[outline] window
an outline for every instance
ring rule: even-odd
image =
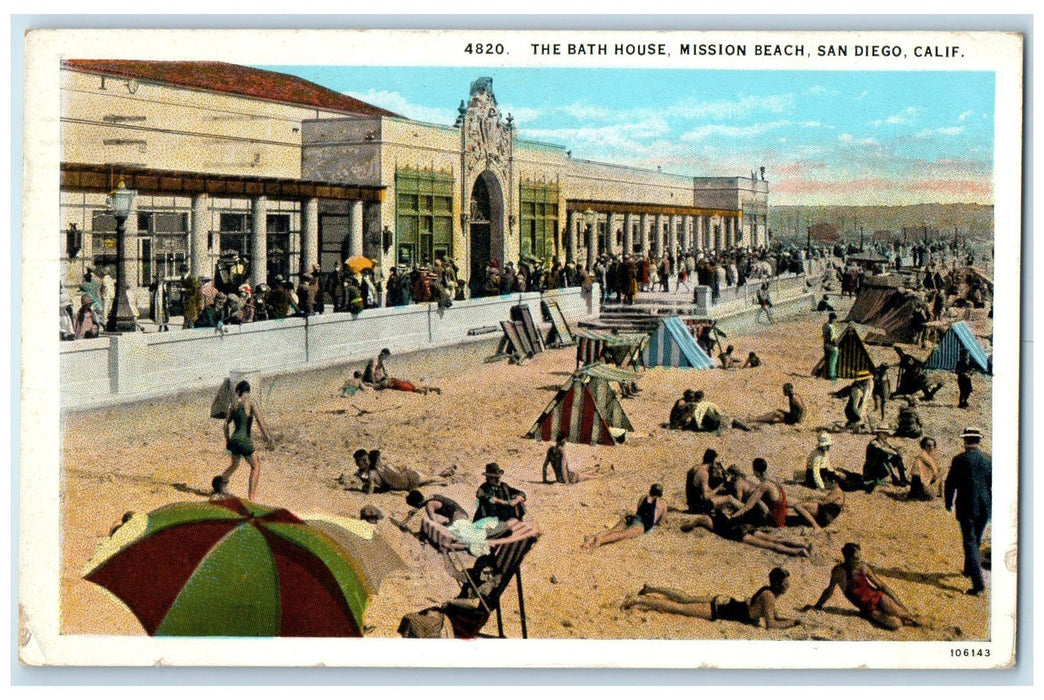
[[[159,280],[178,277],[187,270],[189,216],[187,212],[169,211],[139,211],[137,216],[138,232],[138,286],[147,287]]]
[[[396,172],[396,235],[398,244],[396,260],[398,265],[430,265],[436,259],[453,255],[453,222],[452,211],[453,179],[450,174],[431,171],[418,171],[403,169]]]
[[[556,236],[558,225],[558,209],[559,191],[556,185],[523,184],[520,189],[520,260],[535,258],[545,262],[557,255]]]

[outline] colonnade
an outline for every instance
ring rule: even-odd
[[[744,241],[739,220],[736,216],[713,214],[622,213],[610,211],[595,211],[594,225],[588,226],[585,220],[585,212],[573,210],[568,215],[563,253],[566,261],[593,267],[598,255],[632,255],[661,257],[675,251],[689,251],[716,252],[739,245],[749,245],[751,241]]]

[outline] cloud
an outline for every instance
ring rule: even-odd
[[[914,135],[914,138],[921,139],[929,139],[936,135],[943,136],[955,136],[964,132],[964,127],[958,126],[950,126],[948,127],[941,127],[933,129],[925,129],[918,132]]]
[[[973,110],[968,110],[963,112],[958,116],[957,121],[962,122],[969,118],[973,116],[974,114]]]
[[[558,108],[557,111],[579,120],[603,120],[608,118],[614,113],[606,107],[584,103],[573,103]]]
[[[516,123],[523,123],[537,121],[542,115],[541,110],[527,107],[513,107],[509,105],[500,105],[501,111],[505,118],[509,113],[513,117]]]
[[[392,91],[371,89],[365,92],[347,91],[345,94],[368,103],[381,107],[413,120],[443,125],[451,125],[457,119],[456,109],[449,109],[438,107],[431,107],[410,102],[402,93]]]
[[[920,110],[914,107],[907,107],[897,113],[883,119],[879,119],[869,122],[872,126],[893,125],[903,125],[912,123],[920,114]]]
[[[745,138],[757,136],[773,130],[790,126],[791,122],[784,120],[779,121],[758,123],[742,126],[738,126],[719,124],[711,124],[699,126],[684,133],[679,137],[681,141],[699,141],[714,136],[720,136],[730,138]]]

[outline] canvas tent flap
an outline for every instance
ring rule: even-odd
[[[645,366],[666,366],[683,368],[710,369],[714,368],[714,363],[698,345],[689,333],[680,318],[675,316],[663,319],[651,337],[645,351]]]

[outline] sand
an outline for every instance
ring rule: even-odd
[[[582,553],[582,537],[612,526],[656,480],[665,484],[668,502],[684,507],[683,475],[712,446],[725,462],[748,470],[753,457],[766,457],[770,476],[783,481],[791,502],[809,494],[796,480],[816,439],[814,427],[841,419],[844,403],[827,395],[836,385],[808,375],[821,353],[820,317],[765,327],[758,335],[732,339],[740,358],[755,349],[765,362],[761,368],[729,372],[654,368],[642,374],[640,395],[622,403],[637,431],[615,447],[566,446],[573,469],[601,466],[603,476],[571,486],[540,484],[540,466],[548,445],[523,436],[575,365],[574,348],[546,351],[522,367],[481,361],[493,348],[487,343],[390,359],[393,374],[442,387],[441,396],[367,391],[346,400],[337,393],[352,366],[259,381],[254,396],[275,437],[275,449],[258,451],[263,465],[259,501],[299,512],[320,510],[353,517],[369,501],[388,514],[405,515],[404,495],[347,493],[337,485],[338,475],[351,473],[350,452],[359,447],[381,449],[386,459],[434,473],[456,466],[451,484],[435,489],[471,509],[485,463],[496,460],[505,471],[504,481],[527,492],[528,518],[544,533],[523,564],[528,634],[532,638],[984,640],[989,635],[989,597],[966,597],[958,524],[940,502],[904,502],[904,489],[887,485],[872,494],[849,493],[845,512],[825,531],[794,527],[789,534],[814,545],[811,558],[790,557],[722,539],[706,531],[680,532],[684,516],[673,512],[649,535]],[[206,498],[211,478],[227,466],[220,420],[208,418],[212,393],[193,393],[171,399],[65,415],[62,490],[62,631],[66,634],[144,635],[138,621],[116,598],[82,578],[84,564],[125,511],[147,511],[171,502]],[[771,631],[734,622],[711,622],[661,613],[620,610],[620,602],[647,582],[700,594],[749,595],[766,582],[769,569],[782,564],[792,573],[791,588],[779,603],[787,616],[818,598],[846,541],[860,542],[865,559],[925,624],[892,633],[869,624],[838,592],[823,611],[804,613],[801,627]],[[379,530],[402,556],[407,568],[389,576],[367,611],[366,635],[395,636],[400,616],[451,596],[457,588],[440,555],[384,520]],[[802,427],[769,426],[754,433],[731,430],[718,437],[663,429],[671,404],[687,388],[700,388],[729,415],[747,417],[784,405],[780,387],[788,380],[805,399],[810,413]],[[960,449],[959,428],[975,423],[990,436],[990,378],[975,375],[971,410],[958,410],[955,377],[940,375],[945,384],[933,403],[919,409],[930,434],[937,439],[943,469]],[[833,464],[860,471],[868,435],[835,435]],[[517,601],[513,585],[503,597],[506,634],[520,636]],[[231,492],[246,496],[248,471],[244,464],[232,479]],[[895,364],[894,351],[872,347],[875,359]],[[916,441],[898,439],[909,462],[917,452]],[[894,425],[898,406],[892,401],[887,419]],[[495,617],[484,632],[496,634]]]

